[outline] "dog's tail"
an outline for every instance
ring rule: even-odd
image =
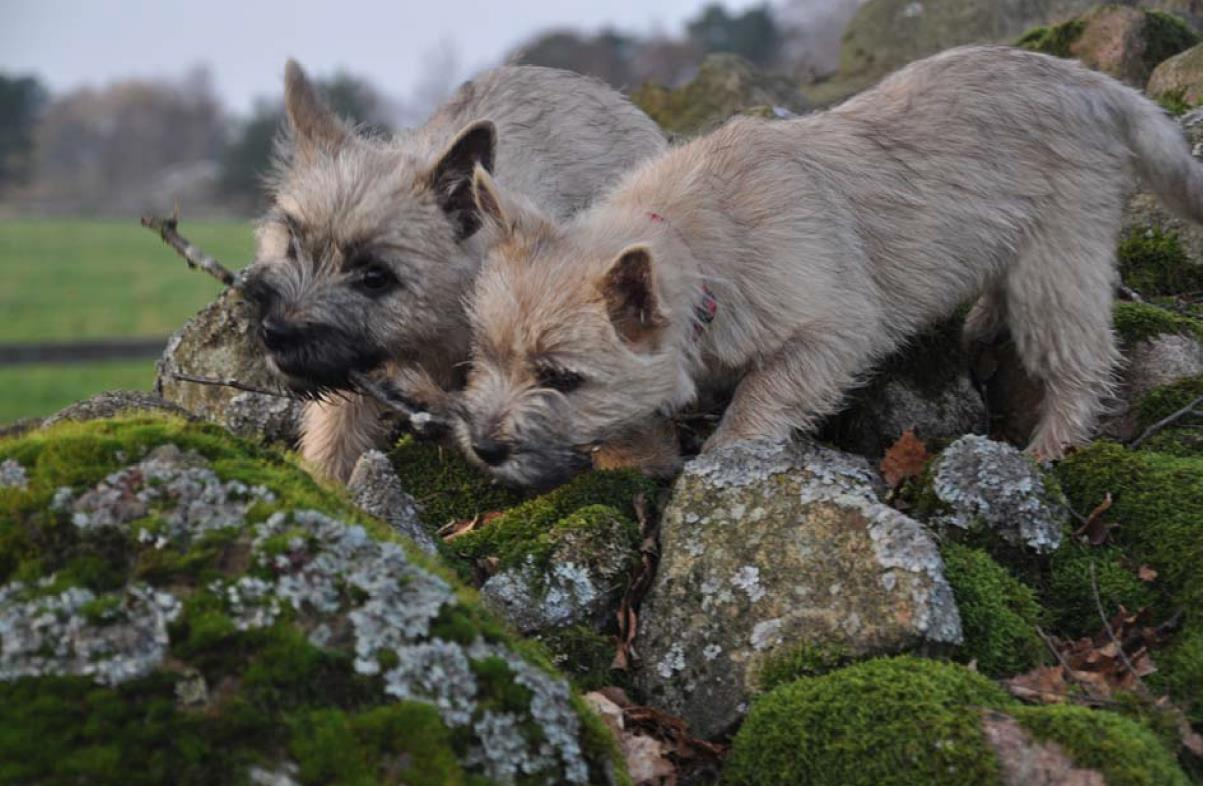
[[[1194,158],[1183,133],[1174,121],[1157,105],[1131,89],[1117,85],[1114,94],[1114,108],[1118,110],[1129,146],[1134,153],[1137,172],[1144,186],[1156,195],[1167,208],[1185,219],[1202,223],[1202,164]]]

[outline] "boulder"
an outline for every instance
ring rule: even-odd
[[[250,386],[272,390],[279,388],[279,382],[265,363],[263,351],[255,337],[250,305],[235,290],[227,290],[190,320],[170,338],[158,365],[155,393],[194,414],[225,426],[241,435],[289,444],[295,443],[301,406],[297,400],[243,391],[229,387],[207,385],[176,379],[177,374],[233,380]]]
[[[438,565],[385,525],[362,514],[340,494],[324,490],[282,455],[234,438],[211,426],[169,417],[143,417],[61,424],[29,437],[0,441],[2,475],[25,479],[0,486],[5,537],[0,545],[0,692],[4,779],[17,783],[288,783],[345,782],[585,784],[626,782],[612,738],[560,677],[531,648],[520,646]]]
[[[903,349],[880,365],[869,382],[852,393],[843,411],[826,423],[822,430],[823,436],[839,448],[861,454],[876,461],[910,427],[925,442],[953,439],[964,434],[984,432],[987,425],[987,410],[982,396],[970,377],[970,355],[962,348],[960,338],[961,320],[950,320],[914,339]]]
[[[1154,69],[1146,86],[1146,94],[1155,100],[1182,103],[1190,107],[1200,105],[1202,101],[1202,44],[1197,45],[1165,60]]]
[[[967,435],[955,441],[933,460],[927,476],[928,484],[921,507],[930,525],[944,531],[955,529],[971,534],[975,540],[1038,554],[1048,554],[1057,549],[1062,540],[1062,529],[1068,518],[1066,503],[1055,479],[1043,471],[1032,458],[1010,445],[977,435]]]
[[[646,84],[632,93],[631,100],[667,131],[678,135],[693,135],[709,131],[737,113],[744,112],[770,117],[784,117],[807,110],[807,102],[796,84],[788,78],[761,73],[753,65],[736,55],[728,54],[711,54],[703,61],[695,78],[680,88],[672,89],[653,84]]]
[[[1180,19],[1167,13],[1117,5],[1106,5],[1092,10],[1078,17],[1052,26],[1030,30],[1016,42],[1020,47],[1061,57],[1074,57],[1093,69],[1103,72],[1140,89],[1145,87],[1155,67],[1170,57],[1188,49],[1200,41],[1200,35]]]
[[[44,419],[40,425],[49,426],[62,421],[87,421],[110,418],[129,412],[155,412],[178,415],[191,419],[195,417],[178,405],[159,396],[142,391],[116,390],[103,392],[68,406]]]
[[[822,652],[852,656],[954,645],[962,642],[960,620],[936,544],[922,525],[878,501],[878,477],[863,458],[815,446],[749,443],[700,457],[688,464],[676,484],[661,523],[661,563],[641,611],[637,648],[643,660],[636,678],[649,703],[687,720],[695,734],[710,737],[730,732],[759,688],[759,674],[774,667],[775,660]]]
[[[419,548],[429,554],[435,554],[437,550],[434,540],[420,520],[420,508],[413,498],[405,492],[391,463],[386,455],[380,451],[370,450],[361,455],[354,467],[347,484],[348,493],[360,508],[368,514],[387,523],[399,534],[409,539]]]

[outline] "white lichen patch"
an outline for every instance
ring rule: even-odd
[[[122,592],[100,598],[88,589],[73,586],[57,594],[36,596],[20,581],[0,587],[0,680],[10,681],[24,677],[47,676],[88,676],[103,684],[113,686],[146,675],[162,662],[169,642],[167,627],[178,615],[181,604],[173,595],[142,585],[130,585]],[[97,610],[97,601],[105,601],[102,613]]]
[[[658,674],[665,679],[671,679],[676,672],[684,670],[686,666],[685,654],[681,644],[674,644],[664,656],[658,662],[656,668]]]
[[[764,597],[766,593],[760,582],[760,571],[757,566],[747,565],[741,567],[739,571],[730,579],[730,583],[737,588],[745,592],[751,603],[755,603]]]
[[[521,567],[505,570],[489,578],[481,587],[482,597],[490,608],[505,618],[520,631],[531,632],[587,621],[598,613],[600,603],[605,605],[606,595],[596,584],[596,578],[587,567],[570,562],[556,563],[542,572],[530,557]]]
[[[0,488],[13,488],[23,490],[27,488],[28,481],[25,469],[17,460],[9,458],[0,463]]]
[[[476,704],[477,683],[463,648],[457,644],[435,639],[430,641],[397,648],[395,652],[399,659],[399,664],[384,674],[385,692],[398,699],[423,701],[436,707],[446,725],[450,727],[464,726],[471,721]]]
[[[1029,548],[1039,553],[1052,553],[1060,544],[1067,511],[1058,493],[1050,490],[1041,470],[1034,462],[1012,446],[980,436],[969,435],[959,439],[944,450],[934,466],[933,491],[949,510],[934,518],[935,524],[965,529],[982,526],[995,532],[1008,543]]]
[[[750,635],[749,642],[755,651],[763,651],[782,643],[782,633],[783,621],[780,617],[772,619],[761,621],[754,626]]]
[[[712,643],[714,644],[709,644],[704,647],[703,652],[704,658],[709,661],[714,659],[722,653],[722,649],[719,645]]]

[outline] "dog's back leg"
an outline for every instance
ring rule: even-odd
[[[1114,369],[1119,356],[1112,331],[1112,309],[1115,284],[1116,221],[1101,220],[1108,210],[1065,212],[1036,230],[1006,275],[1007,323],[1019,355],[1028,373],[1043,383],[1044,395],[1039,422],[1028,449],[1032,454],[1046,458],[1061,458],[1066,447],[1086,442],[1104,401],[1111,395],[1114,385]]]

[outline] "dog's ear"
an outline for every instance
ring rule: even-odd
[[[616,260],[602,279],[599,285],[610,320],[619,337],[635,348],[648,348],[668,321],[662,310],[656,290],[651,252],[644,246],[634,246],[624,251]]]
[[[336,114],[326,106],[298,63],[291,59],[286,63],[285,82],[285,107],[288,120],[293,132],[294,153],[303,160],[309,160],[319,151],[333,154],[347,139],[350,132]]]
[[[484,166],[478,163],[473,172],[472,187],[473,200],[479,215],[484,221],[492,225],[498,230],[507,233],[510,229],[510,220],[502,202],[501,196],[491,176]]]
[[[493,170],[496,141],[496,132],[493,123],[486,121],[478,121],[464,128],[440,157],[430,173],[430,182],[440,206],[447,214],[456,231],[458,239],[468,238],[481,228],[482,219],[475,201],[474,172],[479,165],[487,174]]]

